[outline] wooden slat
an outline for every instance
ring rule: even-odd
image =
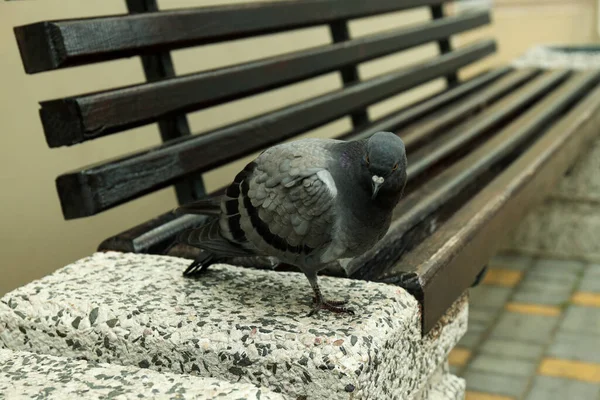
[[[495,41],[484,41],[414,66],[371,79],[349,87],[205,134],[173,141],[165,145],[118,159],[108,163],[90,167],[60,176],[56,181],[65,218],[69,219],[92,215],[147,193],[164,187],[192,172],[210,169],[334,120],[352,111],[444,75],[449,71],[458,69],[495,51]]]
[[[406,124],[396,132],[403,140],[407,150],[417,149],[432,141],[435,137],[445,133],[463,121],[472,118],[492,104],[511,92],[519,89],[519,87],[538,75],[542,71],[531,69],[524,69],[515,71],[500,79],[481,91],[471,95],[460,98],[424,118],[412,124]]]
[[[52,147],[71,145],[94,139],[137,126],[154,122],[176,113],[189,112],[286,85],[336,70],[348,65],[352,65],[416,46],[489,23],[489,13],[483,12],[442,19],[422,25],[399,29],[343,42],[224,68],[174,78],[166,80],[66,98],[41,102],[40,112],[48,145]]]
[[[47,21],[14,28],[26,72],[32,73],[141,54],[193,46],[208,43],[288,30],[327,23],[338,20],[361,17],[440,3],[445,0],[297,0],[247,3],[233,5],[172,10],[134,15],[123,15],[56,21]]]
[[[454,102],[477,91],[504,76],[513,70],[509,67],[501,67],[485,73],[450,89],[434,95],[415,104],[401,110],[392,112],[371,123],[369,126],[345,133],[340,136],[341,139],[362,139],[370,136],[379,131],[396,131],[400,128],[412,124],[433,113],[451,106]],[[406,146],[408,151],[410,146]]]
[[[177,217],[174,213],[169,212],[107,239],[100,245],[99,250],[109,250],[146,253],[161,252],[166,247],[176,234],[189,227],[190,221],[181,216]],[[489,72],[465,82],[458,86],[423,102],[419,102],[417,106],[408,106],[406,110],[398,113],[402,115],[409,114],[413,117],[416,113],[420,116],[426,115],[438,109],[440,105],[461,98],[466,95],[484,89],[491,83],[509,74],[510,68],[504,67]],[[378,130],[393,130],[395,126],[379,126]],[[352,139],[352,135],[345,134],[345,139]],[[169,228],[165,230],[162,225],[167,224]],[[363,130],[355,131],[360,134]],[[380,124],[376,120],[375,125]],[[408,149],[409,155],[412,150]],[[217,193],[224,191],[220,189]]]
[[[454,152],[463,152],[469,147],[469,143],[474,141],[481,137],[486,137],[493,134],[494,129],[505,124],[520,114],[530,105],[551,91],[566,78],[566,74],[548,74],[529,83],[524,87],[511,93],[503,99],[487,108],[475,117],[469,119],[464,123],[444,132],[441,138],[411,153],[408,160],[408,180],[418,178],[428,170],[444,160]],[[445,120],[441,118],[432,120],[433,124],[426,124],[428,129],[439,132],[447,125]],[[505,82],[497,82],[499,86]],[[458,104],[457,109],[461,108]],[[467,107],[462,108],[466,111]]]
[[[578,74],[506,128],[496,137],[461,162],[471,165],[463,171],[470,176],[487,169],[501,158],[513,152],[518,158],[444,224],[398,263],[387,264],[376,279],[392,283],[405,271],[416,271],[421,289],[423,312],[423,331],[428,332],[458,296],[471,285],[481,268],[501,244],[503,236],[522,219],[532,204],[540,201],[552,188],[578,154],[583,143],[597,134],[597,127],[600,122],[600,92],[598,88],[580,104],[569,111],[573,104],[580,100],[599,82],[600,75],[597,71]],[[523,147],[554,121],[564,115],[567,110],[567,115],[556,123],[524,152]]]

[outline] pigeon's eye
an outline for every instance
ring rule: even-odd
[[[368,155],[367,155],[365,159],[367,166],[371,165],[370,164],[370,161]]]
[[[398,168],[398,163],[397,163],[393,166],[392,171],[392,172],[397,170]]]

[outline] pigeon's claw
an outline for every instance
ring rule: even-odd
[[[329,301],[324,298],[320,289],[317,281],[317,277],[316,273],[310,273],[306,275],[308,279],[314,292],[313,301],[313,307],[307,316],[311,316],[315,314],[320,310],[323,309],[336,313],[343,313],[347,314],[354,315],[354,311],[351,309],[343,306],[348,303],[346,300],[338,301]]]
[[[324,302],[332,306],[343,306],[347,304],[348,304],[348,300],[324,300]],[[313,304],[316,304],[318,301],[316,297],[313,297]]]
[[[342,306],[348,302],[346,301],[327,301],[323,300],[315,303],[312,309],[307,316],[311,316],[315,314],[322,309],[330,311],[335,313],[342,314],[347,314],[354,315],[355,313],[353,309]]]

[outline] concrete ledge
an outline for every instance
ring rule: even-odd
[[[87,399],[122,399],[157,398],[192,398],[201,400],[216,399],[255,399],[284,400],[282,395],[245,383],[229,383],[210,378],[205,378],[169,373],[165,374],[143,369],[105,364],[90,363],[62,357],[46,356],[25,352],[14,352],[0,349],[0,398],[11,399],[34,398],[55,399],[60,400],[78,398],[82,396]]]
[[[600,138],[591,145],[586,153],[581,155],[577,162],[545,202],[531,212],[514,232],[504,246],[503,250],[550,258],[578,259],[596,262],[600,260],[600,229],[600,164]]]
[[[96,253],[38,281],[33,282],[4,296],[0,303],[0,347],[152,369],[256,384],[293,398],[361,399],[418,398],[439,366],[445,363],[449,352],[465,332],[467,323],[467,297],[460,298],[442,323],[423,339],[420,334],[419,306],[416,300],[402,289],[389,285],[327,277],[321,279],[323,291],[331,298],[348,298],[357,312],[353,317],[322,313],[315,317],[306,317],[311,302],[311,292],[306,278],[300,274],[246,269],[224,265],[212,266],[208,273],[198,280],[185,279],[181,275],[189,261],[171,257],[113,253]]]
[[[466,385],[464,380],[455,376],[450,373],[447,363],[445,363],[437,369],[420,395],[420,399],[425,400],[463,400],[465,396]]]

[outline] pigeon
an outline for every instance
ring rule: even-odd
[[[269,260],[273,265],[281,264],[295,266],[306,275],[314,293],[311,315],[322,309],[337,313],[355,313],[352,309],[344,307],[348,302],[328,300],[322,295],[316,273],[330,266],[357,257],[372,248],[387,232],[391,223],[393,210],[401,198],[407,179],[407,161],[404,142],[392,132],[377,132],[368,138],[359,140],[304,139],[278,144],[263,151],[241,171],[227,188],[224,195],[182,205],[176,210],[178,214],[203,214],[212,216],[204,225],[188,229],[180,234],[179,242],[201,249],[202,253],[188,269],[201,268],[225,260],[258,257]]]

